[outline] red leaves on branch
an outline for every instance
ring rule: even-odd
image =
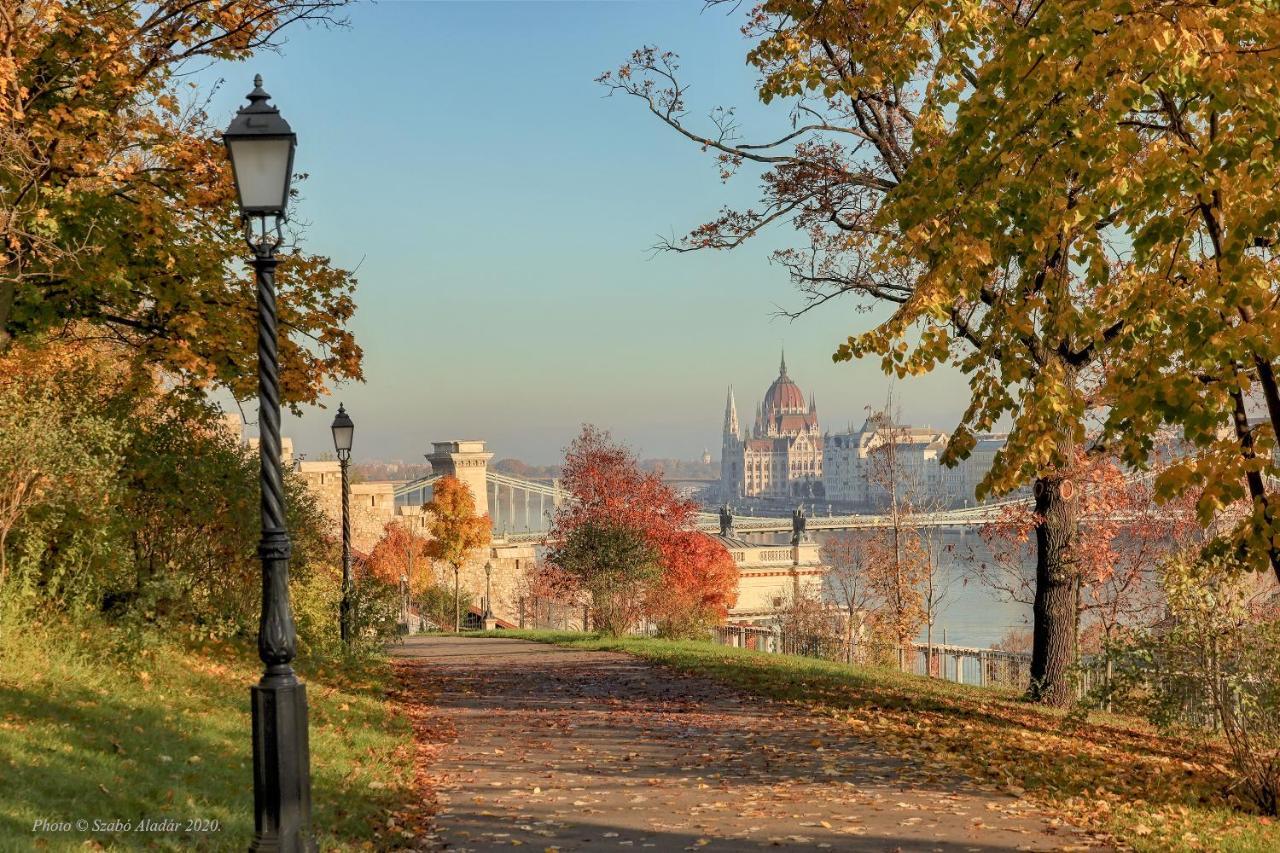
[[[651,606],[652,615],[660,622],[673,623],[689,620],[699,623],[720,623],[737,601],[738,572],[731,555],[720,542],[698,531],[678,531],[667,538],[665,546],[659,549],[663,564],[663,583]]]
[[[722,619],[736,601],[737,571],[727,550],[717,541],[695,530],[697,503],[679,497],[656,473],[642,472],[633,453],[613,440],[608,432],[586,424],[567,450],[561,484],[573,497],[556,511],[549,539],[562,542],[585,523],[611,524],[639,531],[658,553],[662,562],[661,595],[651,595],[650,615],[662,622],[697,613],[700,618]],[[573,580],[548,565],[540,574],[542,583],[567,594]]]
[[[677,531],[691,528],[697,510],[696,503],[678,497],[663,481],[659,474],[642,472],[634,455],[624,446],[614,443],[609,433],[590,425],[584,425],[580,434],[567,449],[561,481],[562,487],[573,495],[573,500],[562,505],[553,519],[551,538],[560,540],[587,521],[606,522],[643,531],[655,547],[662,549],[666,539]]]

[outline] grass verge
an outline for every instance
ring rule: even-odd
[[[624,652],[686,673],[706,676],[752,693],[802,705],[830,717],[832,726],[848,726],[900,753],[941,770],[959,771],[1037,803],[1079,825],[1110,833],[1120,845],[1142,851],[1200,850],[1243,851],[1280,851],[1280,825],[1252,812],[1232,791],[1227,755],[1220,743],[1183,740],[1160,734],[1142,721],[1113,715],[1069,713],[1026,703],[1010,692],[972,687],[880,669],[855,667],[807,658],[765,654],[703,642],[604,637],[565,632],[499,631],[487,635],[520,638],[583,649]]]
[[[255,651],[248,646],[210,645],[194,650],[171,644],[154,645],[127,662],[111,649],[108,637],[9,627],[0,630],[0,850],[81,849],[244,850],[253,834],[249,687],[260,675]],[[412,741],[408,723],[393,712],[385,694],[392,688],[390,666],[379,660],[302,670],[308,689],[314,827],[321,850],[392,847],[399,834],[398,817],[412,810]],[[138,828],[147,819],[173,822],[153,830]],[[54,828],[33,829],[39,820],[50,821]]]

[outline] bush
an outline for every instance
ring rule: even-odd
[[[44,619],[52,614],[105,617],[120,642],[135,647],[161,635],[201,641],[224,637],[255,638],[261,597],[261,567],[255,551],[260,534],[257,460],[221,427],[219,410],[205,401],[167,389],[146,372],[100,348],[52,344],[43,348],[17,347],[0,359],[0,597],[16,618]],[[286,495],[293,550],[290,580],[308,617],[298,620],[302,644],[321,650],[337,632],[336,603],[330,620],[314,610],[338,585],[328,567],[337,565],[337,551],[328,534],[330,526],[301,481],[286,474]]]
[[[455,614],[463,614],[463,619],[473,604],[472,597],[464,590],[460,590],[456,600],[452,586],[448,584],[432,582],[417,598],[423,618],[432,622],[441,630],[452,630],[454,626]]]
[[[1280,621],[1261,610],[1258,577],[1212,549],[1201,556],[1183,556],[1162,567],[1162,579],[1169,605],[1168,617],[1152,629],[1111,650],[1115,675],[1105,692],[1113,707],[1142,713],[1159,726],[1198,736],[1220,733],[1230,748],[1239,787],[1262,812],[1275,815],[1280,804]]]

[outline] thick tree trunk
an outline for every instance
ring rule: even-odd
[[[1242,457],[1247,460],[1257,459],[1257,453],[1253,433],[1249,426],[1246,406],[1242,392],[1237,389],[1230,392],[1233,402],[1233,425],[1240,445]],[[1252,500],[1261,507],[1264,518],[1269,530],[1273,526],[1275,509],[1267,492],[1262,473],[1258,470],[1251,470],[1246,473],[1246,481]],[[1270,411],[1272,398],[1277,396],[1275,377],[1268,363],[1258,361],[1261,376],[1261,365],[1268,365],[1262,383]],[[1276,577],[1280,580],[1280,550],[1273,541],[1268,551],[1268,558]],[[1280,400],[1277,401],[1271,417],[1276,436],[1280,436]]]
[[[1056,706],[1070,705],[1074,698],[1072,670],[1076,662],[1076,646],[1080,584],[1071,550],[1076,535],[1078,522],[1074,497],[1064,498],[1062,494],[1063,477],[1037,478],[1035,485],[1035,505],[1037,516],[1042,519],[1035,530],[1037,548],[1031,680],[1027,695],[1030,700]]]

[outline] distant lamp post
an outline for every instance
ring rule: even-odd
[[[482,615],[482,626],[484,630],[493,630],[496,626],[496,622],[491,607],[491,582],[492,566],[490,561],[486,561],[484,568],[486,579],[486,589],[484,611]]]
[[[352,600],[350,507],[349,494],[349,462],[353,444],[354,424],[341,403],[331,427],[335,449],[340,462],[341,478],[342,544],[342,576],[340,610],[340,634],[343,646],[349,646],[352,639]]]
[[[400,585],[402,612],[402,622],[404,625],[404,633],[409,634],[409,616],[408,593],[408,574],[402,574],[400,580]]]
[[[297,678],[290,664],[296,655],[296,635],[288,594],[288,571],[291,546],[286,523],[281,454],[278,343],[275,285],[276,252],[283,239],[296,136],[269,100],[258,75],[246,106],[241,107],[223,136],[232,165],[245,238],[253,254],[258,314],[259,434],[262,536],[258,549],[263,567],[263,594],[257,648],[266,670],[258,684],[251,688],[253,745],[255,829],[251,850],[315,851],[311,830],[308,719],[304,685]]]
[[[412,606],[412,578],[414,555],[414,547],[412,538],[410,538],[410,543],[406,548],[406,572],[404,577],[405,585],[405,620],[408,633],[412,633],[412,625],[410,624],[413,617]]]

